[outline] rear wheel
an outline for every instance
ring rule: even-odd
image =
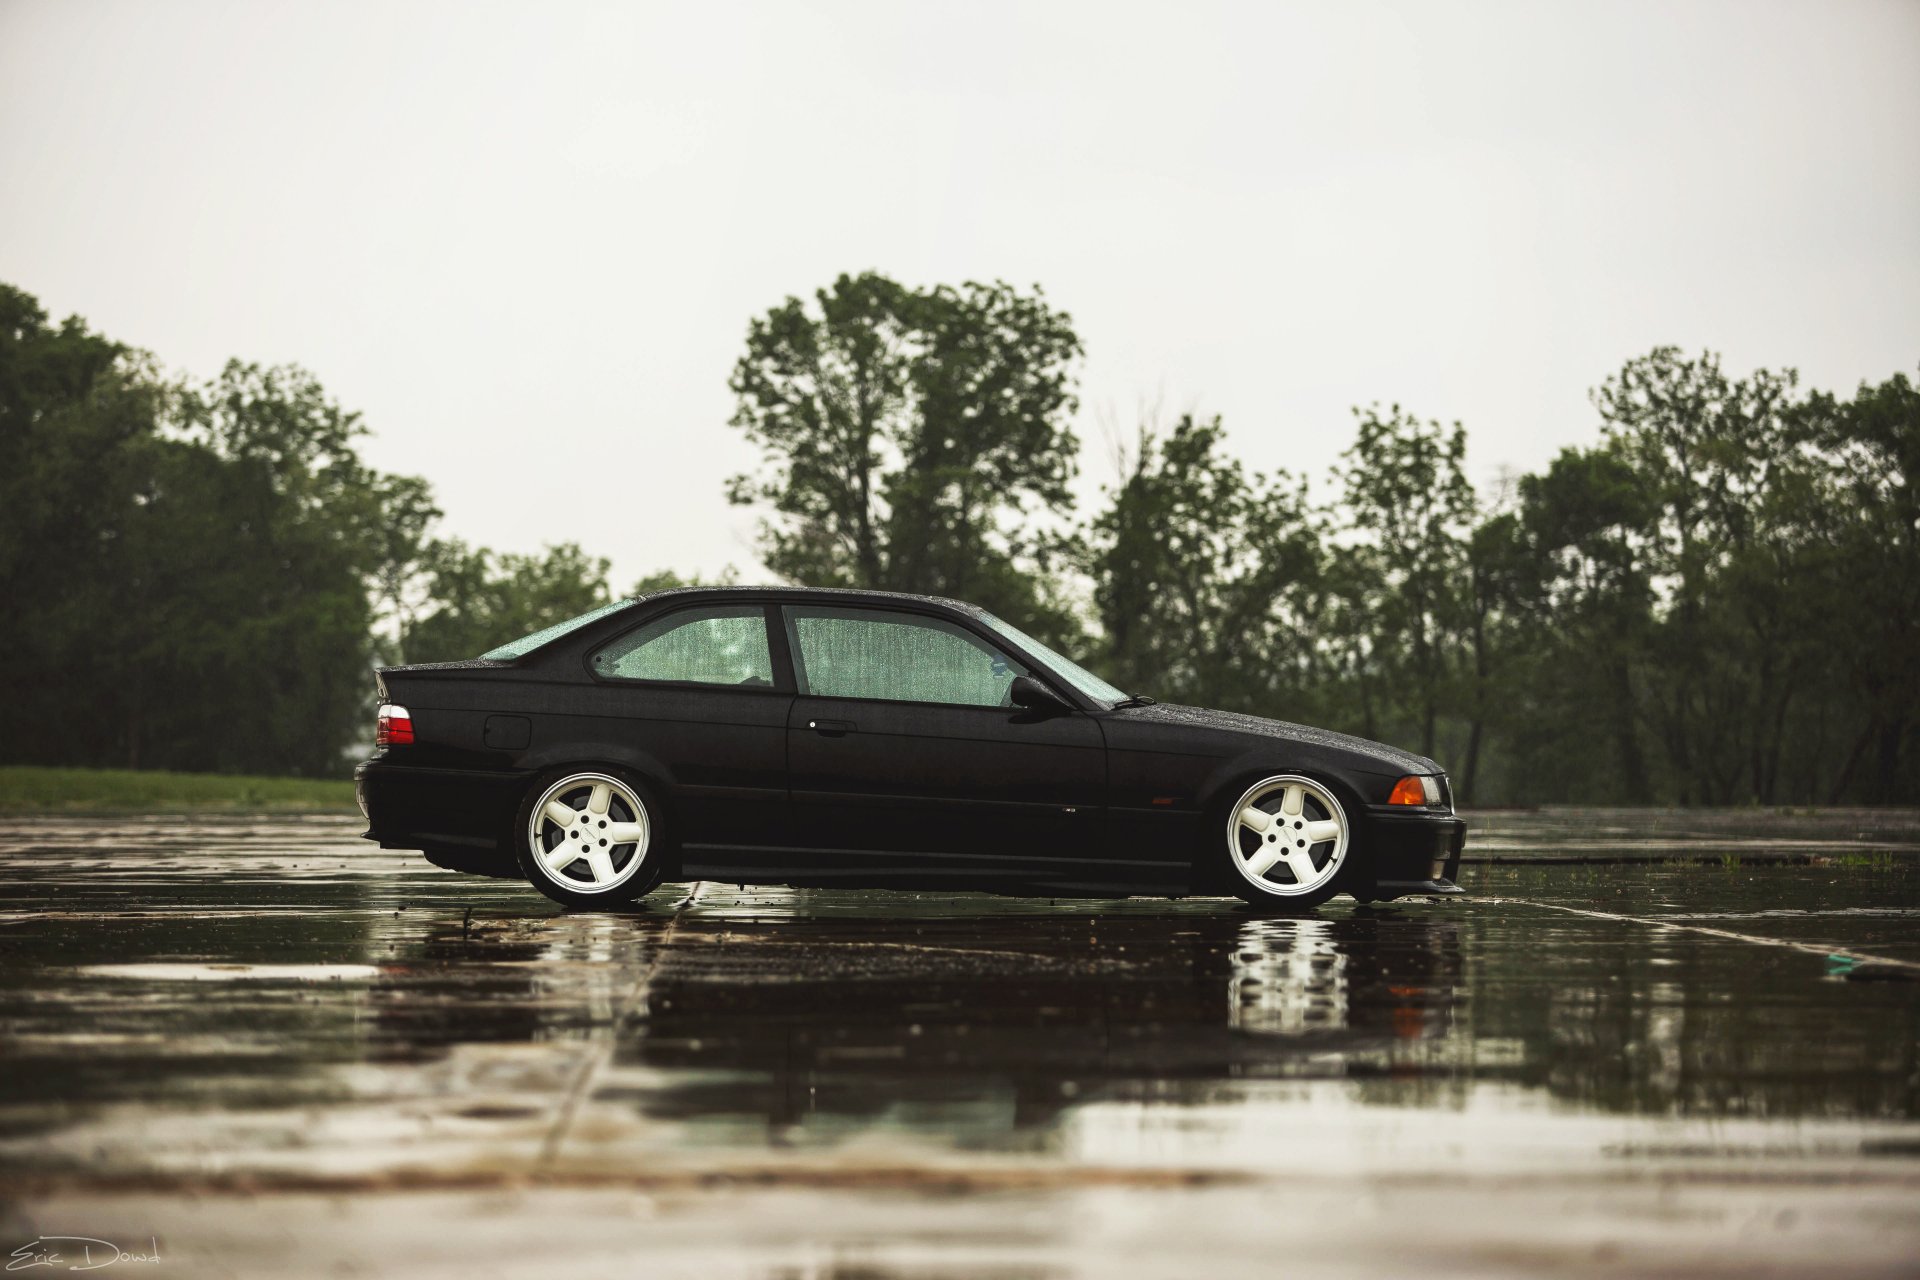
[[[1226,811],[1224,823],[1225,854],[1231,865],[1235,893],[1253,904],[1304,911],[1322,904],[1341,891],[1350,839],[1350,823],[1338,798],[1325,785],[1303,775],[1285,774],[1265,778],[1248,787]]]
[[[612,772],[572,770],[531,789],[516,822],[516,848],[521,869],[532,885],[564,906],[589,909],[626,904],[652,890],[662,877],[658,805],[650,805],[640,785]]]

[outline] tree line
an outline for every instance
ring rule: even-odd
[[[1920,390],[1902,373],[1845,398],[1801,388],[1792,370],[1729,373],[1716,356],[1661,348],[1629,360],[1594,391],[1595,440],[1484,493],[1467,478],[1465,429],[1389,405],[1355,409],[1352,441],[1330,478],[1255,472],[1236,457],[1219,418],[1143,424],[1119,452],[1120,472],[1091,512],[1075,506],[1077,333],[1043,293],[998,283],[916,288],[864,273],[754,317],[732,379],[734,423],[761,456],[726,496],[762,512],[758,549],[781,581],[930,592],[978,601],[1138,693],[1349,730],[1435,755],[1473,803],[1886,804],[1920,799],[1920,514],[1912,484],[1920,450]],[[14,761],[332,774],[365,725],[371,663],[463,657],[611,599],[608,563],[568,543],[531,556],[498,553],[440,536],[429,484],[372,470],[354,452],[365,428],[302,370],[232,363],[211,381],[183,380],[73,319],[53,325],[32,297],[0,285],[0,581],[6,589],[3,753]],[[682,582],[669,571],[635,584],[635,592]]]

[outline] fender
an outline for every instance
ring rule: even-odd
[[[1371,791],[1384,791],[1383,774],[1339,768],[1326,760],[1326,753],[1306,747],[1294,754],[1265,745],[1221,761],[1206,777],[1196,798],[1204,829],[1210,827],[1215,813],[1259,779],[1280,774],[1302,774],[1319,780],[1335,793],[1347,811],[1353,845],[1351,856],[1354,861],[1367,859],[1366,838],[1370,809],[1364,797]],[[1207,856],[1216,844],[1204,833],[1195,854],[1194,878],[1197,887],[1216,887],[1229,883],[1224,867]]]
[[[558,743],[526,752],[517,763],[526,771],[529,779],[560,769],[590,769],[596,767],[613,767],[632,773],[647,784],[672,819],[677,800],[677,781],[672,770],[655,755],[630,745],[606,741],[585,740]]]
[[[1326,782],[1339,792],[1343,801],[1359,802],[1363,792],[1348,771],[1329,766],[1322,754],[1306,749],[1293,754],[1266,744],[1219,762],[1203,781],[1196,795],[1196,805],[1204,815],[1230,798],[1226,793],[1237,794],[1262,777],[1291,773],[1305,774]]]

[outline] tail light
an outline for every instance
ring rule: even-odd
[[[1397,779],[1387,802],[1392,805],[1431,806],[1439,803],[1440,795],[1438,780],[1428,776],[1409,775]]]
[[[384,704],[378,707],[375,746],[382,747],[414,743],[414,733],[410,712],[404,707],[392,704]]]

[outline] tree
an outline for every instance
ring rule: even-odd
[[[1164,437],[1142,428],[1132,470],[1088,530],[1083,562],[1094,583],[1093,598],[1105,641],[1105,664],[1122,685],[1171,699],[1304,719],[1318,690],[1315,618],[1322,605],[1321,530],[1302,487],[1285,474],[1249,477],[1239,462],[1223,453],[1224,432],[1218,419],[1202,424],[1187,415]]]
[[[747,348],[730,381],[736,400],[734,423],[765,455],[759,471],[729,483],[731,502],[770,505],[775,517],[762,525],[761,546],[769,570],[790,581],[967,596],[1052,638],[1068,628],[1069,618],[1036,584],[1032,569],[1060,554],[1060,541],[1046,530],[1066,517],[1077,443],[1067,423],[1074,407],[1071,374],[1081,349],[1067,316],[1048,305],[1037,289],[1027,295],[1002,283],[914,290],[869,272],[839,278],[808,305],[792,297],[749,325]]]
[[[423,610],[431,607],[431,587],[427,563],[431,527],[442,515],[425,480],[415,476],[375,476],[366,493],[377,514],[367,522],[371,532],[370,566],[371,592],[377,615],[376,649],[394,666],[408,661],[403,642]]]
[[[1593,450],[1563,449],[1544,474],[1520,479],[1520,534],[1532,552],[1537,575],[1516,605],[1529,613],[1530,656],[1517,681],[1529,694],[1515,746],[1531,763],[1529,783],[1546,796],[1576,795],[1589,799],[1616,793],[1631,803],[1650,803],[1653,791],[1638,728],[1639,699],[1633,676],[1651,626],[1651,590],[1647,562],[1654,537],[1655,506],[1618,444]],[[1611,785],[1596,767],[1591,737],[1596,727],[1611,746]]]
[[[1396,700],[1417,726],[1422,755],[1433,755],[1442,703],[1459,664],[1459,642],[1471,610],[1465,591],[1468,532],[1476,514],[1476,496],[1464,473],[1465,431],[1457,422],[1450,430],[1437,421],[1422,422],[1394,405],[1384,415],[1377,406],[1354,411],[1359,424],[1356,441],[1345,453],[1341,475],[1350,529],[1370,548],[1373,573],[1351,584],[1368,603],[1362,614],[1375,623],[1374,643],[1384,646]]]
[[[360,426],[301,371],[232,364],[216,379],[197,384],[163,379],[149,359],[89,334],[77,319],[52,328],[30,298],[6,291],[7,340],[0,344],[5,498],[7,551],[1,569],[10,598],[39,603],[18,611],[6,671],[8,709],[38,728],[4,735],[7,757],[64,763],[329,773],[364,720],[369,612],[366,593],[373,506],[366,493],[372,477],[352,451]]]
[[[1792,628],[1780,614],[1778,593],[1761,600],[1758,558],[1784,553],[1796,519],[1783,507],[1766,501],[1804,460],[1797,458],[1791,431],[1795,374],[1760,370],[1743,379],[1726,376],[1712,352],[1690,359],[1665,346],[1628,362],[1593,394],[1604,434],[1657,508],[1647,564],[1661,608],[1649,641],[1658,652],[1647,681],[1652,713],[1685,802],[1722,803],[1759,798],[1769,724],[1785,711],[1768,707],[1777,679],[1791,663]]]
[[[1830,486],[1805,505],[1811,529],[1825,551],[1821,572],[1808,586],[1825,585],[1831,605],[1817,639],[1838,661],[1830,692],[1850,705],[1848,738],[1835,754],[1841,762],[1829,788],[1819,797],[1831,803],[1853,796],[1875,803],[1911,803],[1920,798],[1920,741],[1920,597],[1920,388],[1901,373],[1877,386],[1862,385],[1853,401],[1843,402],[1823,393],[1810,398],[1801,415],[1803,439],[1830,465]]]
[[[792,580],[821,585],[878,586],[889,579],[882,490],[889,449],[896,457],[917,432],[911,370],[920,350],[920,296],[886,278],[870,273],[839,277],[831,288],[816,291],[817,314],[792,297],[749,324],[747,349],[729,382],[737,403],[733,424],[766,455],[760,474],[733,478],[728,497],[735,504],[771,503],[777,518],[762,526],[762,553],[770,571]]]
[[[500,554],[456,540],[434,542],[425,556],[434,607],[405,635],[405,646],[411,661],[441,661],[473,658],[508,641],[576,616],[610,602],[607,560],[586,555],[576,543],[557,544],[538,555]]]
[[[1456,789],[1460,802],[1472,806],[1480,795],[1481,765],[1489,727],[1495,720],[1506,721],[1496,710],[1510,702],[1501,685],[1510,672],[1512,658],[1521,648],[1528,631],[1522,625],[1523,602],[1537,591],[1538,565],[1518,513],[1508,510],[1489,514],[1473,530],[1467,543],[1469,668],[1465,706],[1470,728]]]
[[[0,284],[0,589],[9,605],[0,620],[0,759],[125,763],[117,709],[102,709],[97,698],[73,696],[88,689],[110,689],[125,674],[114,642],[125,614],[124,565],[131,554],[127,529],[143,491],[157,418],[167,394],[141,356],[91,330],[76,316],[54,326],[34,297]]]

